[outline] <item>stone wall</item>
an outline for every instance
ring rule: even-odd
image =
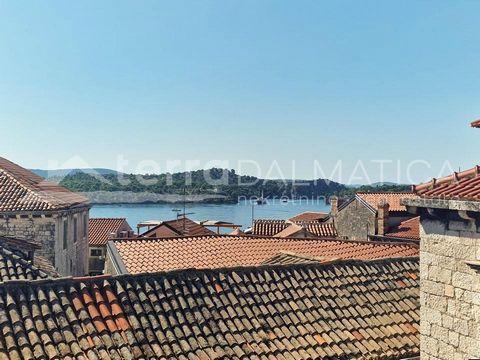
[[[49,213],[48,215],[30,214],[24,214],[16,216],[0,216],[0,235],[30,240],[39,244],[41,248],[36,251],[36,255],[41,255],[48,259],[59,273],[64,276],[77,275],[85,275],[87,271],[88,241],[88,208],[81,208],[74,211],[66,211],[54,213]],[[67,227],[65,247],[64,246],[64,223]],[[84,221],[87,221],[87,226],[84,228]],[[75,221],[77,229],[75,233]]]
[[[337,213],[334,217],[334,221],[337,232],[340,237],[345,237],[349,239],[366,239],[368,234],[376,234],[376,225],[375,214],[359,201],[355,199],[344,208],[337,212]]]
[[[464,261],[480,261],[480,235],[479,230],[474,221],[467,221],[426,219],[422,217],[421,226],[421,250],[420,263],[421,285],[421,360],[439,359],[450,360],[480,358],[480,274],[470,267]]]

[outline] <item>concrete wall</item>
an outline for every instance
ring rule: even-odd
[[[464,261],[480,261],[480,234],[475,222],[427,219],[422,218],[421,225],[421,250],[420,263],[421,285],[421,360],[438,359],[452,360],[480,358],[480,274],[467,265]]]
[[[65,276],[74,275],[85,275],[87,271],[88,239],[88,221],[89,208],[76,209],[76,210],[53,213],[43,216],[28,214],[14,217],[8,216],[0,217],[0,235],[9,236],[21,239],[27,239],[37,243],[42,247],[35,253],[42,256],[49,260],[60,274]],[[67,227],[67,237],[64,248],[64,223]],[[77,222],[76,237],[74,231],[75,217]],[[86,234],[84,231],[84,221],[87,221]]]
[[[349,204],[338,212],[334,218],[334,221],[339,237],[346,237],[349,239],[367,239],[367,234],[375,234],[376,226],[375,214],[359,201],[355,199]]]

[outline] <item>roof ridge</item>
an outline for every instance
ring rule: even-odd
[[[416,185],[412,185],[412,191],[418,194],[418,192],[427,189],[432,189],[430,190],[436,189],[440,186],[452,182],[458,182],[462,180],[467,179],[474,178],[480,175],[480,165],[477,165],[470,169],[458,172],[442,177],[438,179],[433,177],[432,180]]]

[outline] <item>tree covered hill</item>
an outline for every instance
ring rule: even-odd
[[[213,168],[214,169],[168,174],[153,174],[147,175],[125,174],[111,174],[97,175],[89,173],[76,172],[59,179],[61,185],[73,191],[85,193],[102,191],[111,192],[117,192],[121,191],[139,193],[147,192],[157,194],[183,194],[184,188],[187,194],[210,194],[223,195],[225,201],[236,202],[240,197],[249,198],[261,196],[262,192],[266,198],[316,198],[324,196],[327,198],[332,195],[339,194],[347,189],[344,185],[331,181],[322,179],[305,181],[279,180],[264,180],[252,176],[238,175],[232,170]]]

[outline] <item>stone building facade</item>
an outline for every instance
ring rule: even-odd
[[[87,273],[89,205],[87,199],[53,183],[47,181],[31,172],[5,159],[0,158],[0,236],[6,236],[28,240],[41,246],[35,253],[48,259],[59,273],[66,276],[75,275],[83,275]]]
[[[417,187],[417,191],[424,198],[404,200],[404,202],[412,213],[420,215],[421,219],[420,233],[421,239],[420,273],[421,281],[421,359],[480,359],[480,200],[475,194],[480,192],[480,167],[473,171],[453,175],[452,177],[438,180]]]
[[[373,235],[384,235],[389,229],[399,225],[403,221],[412,218],[412,215],[407,212],[405,207],[399,203],[402,196],[413,197],[413,194],[407,193],[379,193],[359,193],[339,206],[336,198],[331,199],[332,210],[328,221],[334,224],[339,237],[344,239],[361,240],[367,239]]]

